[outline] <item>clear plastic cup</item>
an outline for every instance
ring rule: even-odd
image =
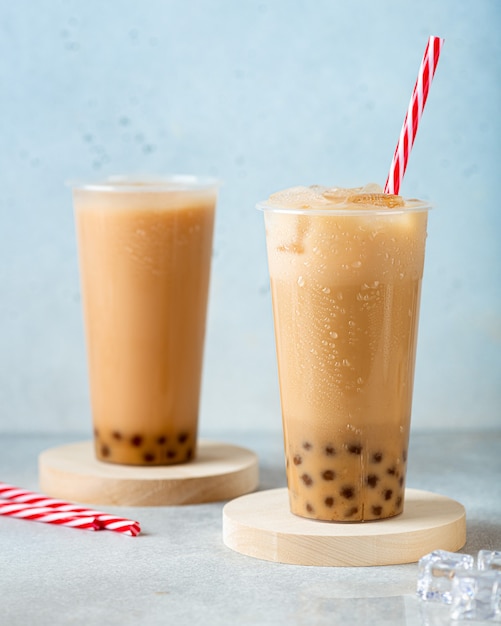
[[[332,521],[355,521],[380,520],[397,515],[403,510],[421,286],[429,205],[419,201],[406,201],[404,205],[387,206],[378,194],[366,194],[360,202],[330,202],[327,191],[319,203],[302,209],[293,190],[280,201],[264,202],[257,205],[264,213],[278,364],[287,477],[291,512],[304,517]]]
[[[217,185],[217,181],[191,176],[173,176],[158,178],[114,177],[103,181],[72,185],[78,245],[96,457],[105,462],[136,465],[166,465],[191,461],[196,452],[200,389]]]

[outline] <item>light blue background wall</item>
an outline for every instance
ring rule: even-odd
[[[280,429],[278,389],[262,217],[253,206],[275,190],[292,185],[316,183],[350,185],[384,181],[428,35],[440,35],[447,39],[402,190],[403,194],[433,200],[437,208],[430,221],[413,418],[413,428],[501,428],[501,209],[499,205],[501,78],[501,3],[496,0],[344,0],[140,0],[0,0],[0,431],[90,432],[87,380],[71,198],[64,181],[115,173],[172,172],[213,174],[223,181],[217,218],[202,403],[202,429]]]

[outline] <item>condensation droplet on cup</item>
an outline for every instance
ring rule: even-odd
[[[331,291],[329,287],[323,287],[322,290],[322,292],[326,294],[330,294],[330,290]]]
[[[351,266],[354,268],[360,268],[362,266],[362,262],[360,261],[355,261],[351,263]]]
[[[303,276],[299,276],[297,280],[298,285],[301,287],[303,287],[305,284],[305,280]]]

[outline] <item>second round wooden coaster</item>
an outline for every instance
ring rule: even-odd
[[[79,442],[49,449],[39,455],[39,480],[41,491],[54,498],[103,505],[136,506],[153,506],[194,504],[228,500],[253,491],[258,486],[258,460],[256,454],[248,449],[220,442],[201,440],[198,445],[196,459],[186,464],[150,467],[121,465],[101,462],[96,459],[92,441]]]

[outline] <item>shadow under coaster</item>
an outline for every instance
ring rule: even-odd
[[[89,441],[74,443],[49,449],[39,455],[39,480],[41,491],[54,498],[104,505],[139,506],[183,505],[213,502],[232,499],[252,491],[258,486],[258,458],[253,452],[245,448],[219,442],[199,440],[195,459],[185,464],[152,467],[123,465],[101,462],[95,458],[93,442]]]
[[[287,488],[264,491],[242,496],[226,504],[223,510],[223,539],[226,546],[247,556],[276,562],[300,565],[329,566],[366,566],[389,565],[416,562],[424,555],[436,549],[458,551],[466,542],[466,517],[463,505],[442,495],[413,489],[406,489],[404,513],[386,520],[354,523],[325,522],[299,517],[290,513]]]

